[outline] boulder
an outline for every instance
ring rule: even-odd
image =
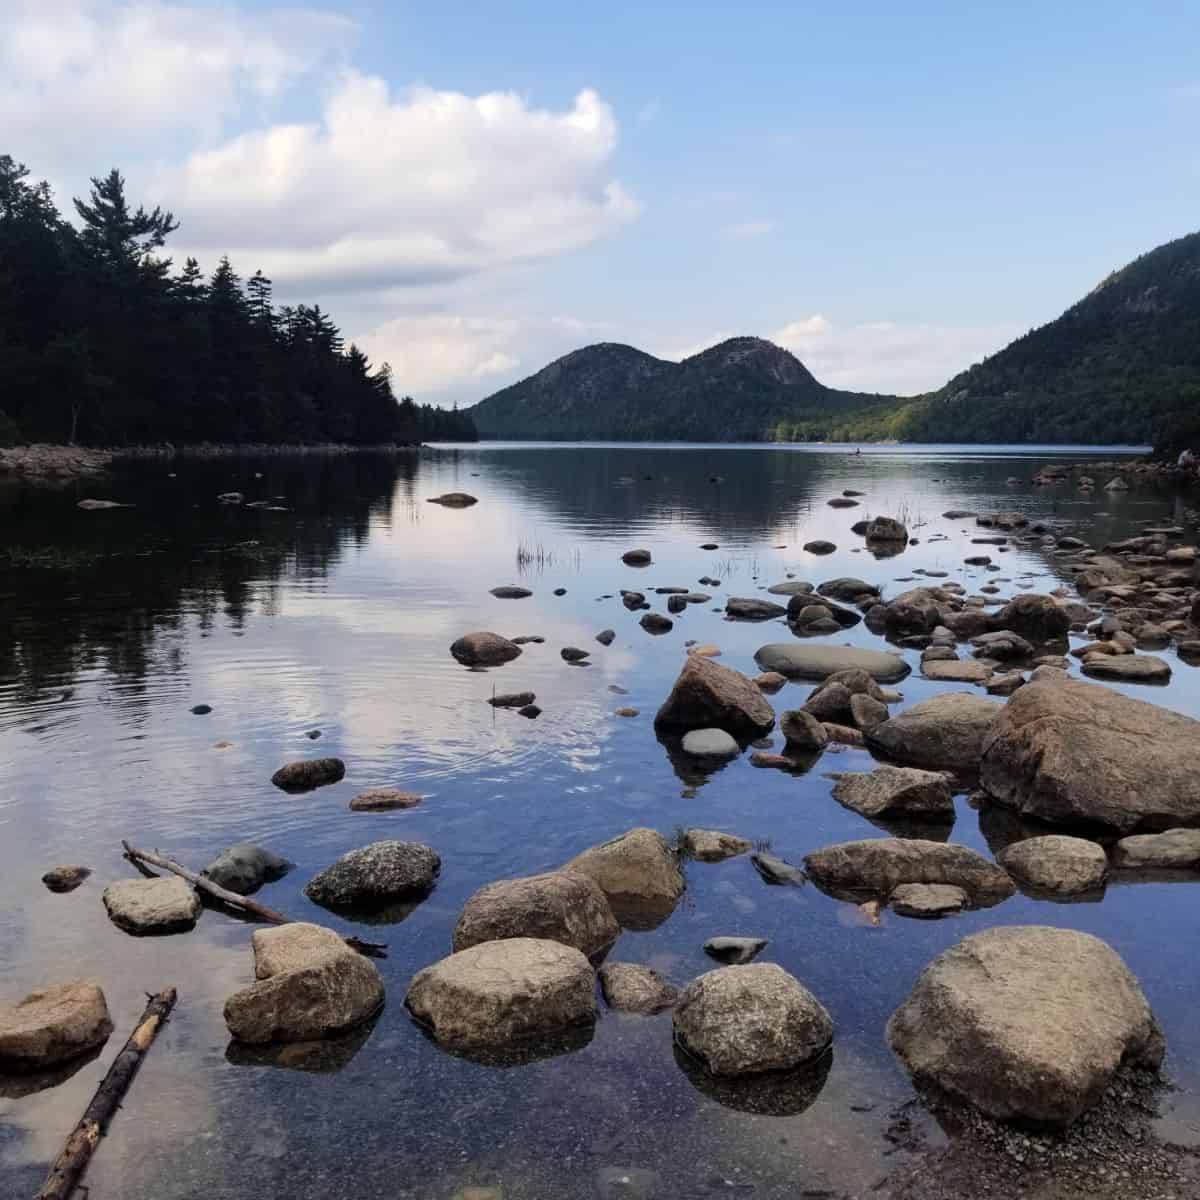
[[[330,757],[308,760],[298,760],[287,764],[280,768],[273,774],[271,782],[282,790],[292,792],[302,792],[340,781],[345,776],[345,764],[341,759]]]
[[[419,804],[423,798],[421,794],[410,792],[388,787],[370,789],[358,794],[349,801],[349,808],[354,811],[366,811],[370,812],[412,808]]]
[[[520,646],[497,634],[485,631],[466,633],[451,644],[450,653],[460,664],[470,667],[480,667],[499,666],[520,656],[522,652]]]
[[[1118,840],[1112,850],[1113,866],[1130,869],[1200,869],[1200,829],[1177,828],[1154,834],[1130,835]]]
[[[780,721],[781,730],[790,748],[801,753],[818,753],[828,745],[829,739],[821,720],[813,714],[804,710],[791,710],[784,713]]]
[[[837,548],[835,544],[826,540],[819,539],[803,544],[803,551],[817,555],[826,555],[835,552]]]
[[[866,529],[865,534],[867,541],[892,542],[908,542],[908,530],[902,522],[889,517],[879,516],[870,521]]]
[[[678,989],[665,981],[654,970],[639,964],[616,962],[603,965],[598,973],[604,998],[609,1007],[616,1011],[651,1014],[673,1007],[678,997]]]
[[[121,929],[135,935],[162,935],[186,931],[193,928],[202,910],[201,903],[193,888],[183,879],[174,875],[160,878],[116,881],[105,888],[102,898],[110,919]]]
[[[790,597],[802,594],[811,594],[814,588],[812,583],[799,580],[786,580],[770,586],[766,589],[769,594],[782,595]]]
[[[816,590],[821,595],[844,601],[855,601],[865,596],[879,597],[880,591],[878,586],[853,577],[842,577],[822,582]]]
[[[953,821],[955,814],[952,789],[943,774],[912,768],[881,765],[868,773],[841,773],[835,776],[834,798],[844,806],[869,818],[886,818],[890,816],[914,817],[942,822]]]
[[[672,912],[684,890],[684,882],[677,858],[664,838],[656,830],[640,827],[584,851],[566,863],[562,869],[586,875],[596,883],[607,897],[619,922],[627,928],[653,928]]]
[[[645,566],[650,564],[652,560],[652,556],[649,550],[642,548],[628,550],[622,554],[622,560],[626,565],[635,566]]]
[[[282,878],[294,865],[264,848],[248,843],[238,843],[225,850],[204,868],[202,874],[211,879],[213,883],[239,895],[249,895],[266,883]]]
[[[472,506],[478,502],[476,498],[470,494],[459,492],[452,492],[428,499],[428,502],[452,508],[463,508]]]
[[[365,909],[380,907],[406,896],[423,895],[433,887],[440,870],[440,859],[436,852],[425,844],[393,840],[384,840],[350,851],[312,878],[304,889],[305,896],[326,908]]]
[[[992,616],[980,608],[966,608],[957,612],[944,612],[941,618],[942,624],[947,628],[959,639],[968,639],[986,633],[993,628]]]
[[[1027,659],[1034,655],[1034,647],[1020,635],[1008,630],[999,630],[976,636],[971,639],[976,655],[998,660]]]
[[[902,884],[893,891],[888,902],[893,911],[901,916],[922,919],[932,919],[959,913],[970,906],[970,898],[964,890],[952,885],[924,884]]]
[[[948,692],[917,704],[866,732],[868,747],[895,761],[909,765],[971,773],[978,768],[985,735],[1003,706],[997,702],[966,692]]]
[[[684,735],[681,744],[683,752],[694,757],[711,758],[732,758],[740,754],[741,748],[736,740],[722,729],[712,728],[689,731]]]
[[[889,712],[886,705],[870,696],[865,694],[852,694],[850,700],[850,708],[854,725],[863,730],[873,728],[889,719]]]
[[[928,588],[918,587],[899,594],[886,605],[885,625],[890,635],[929,633],[943,621],[943,607],[945,603],[940,592]]]
[[[590,1024],[595,1020],[595,973],[582,952],[555,941],[521,937],[481,943],[453,954],[418,972],[411,982],[404,1004],[438,1041],[453,1046],[497,1045]]]
[[[684,851],[689,858],[704,862],[717,862],[749,852],[753,849],[753,843],[746,839],[722,832],[696,828],[685,830],[682,841]]]
[[[615,639],[616,635],[615,630],[606,629],[597,634],[595,640],[603,646],[610,646]]]
[[[768,732],[774,725],[774,710],[751,680],[730,668],[720,665],[701,655],[689,654],[670,694],[655,716],[655,727],[663,731],[683,733],[693,729],[718,728],[738,739],[749,740]]]
[[[1132,683],[1166,683],[1173,672],[1168,662],[1156,656],[1145,654],[1123,654],[1119,655],[1097,654],[1086,657],[1081,666],[1082,673],[1090,677]]]
[[[1100,825],[1121,833],[1151,832],[1200,823],[1200,783],[1194,765],[1200,758],[1200,722],[1096,684],[1088,684],[1056,671],[1053,680],[1041,675],[1054,669],[1039,667],[1030,682],[1008,701],[985,736],[981,750],[980,782],[994,800],[1026,815],[1055,824]]]
[[[568,646],[564,647],[560,650],[560,657],[565,661],[569,663],[577,663],[582,662],[590,657],[590,651],[581,648]]]
[[[83,866],[73,865],[61,865],[50,869],[42,875],[41,880],[50,892],[61,893],[68,893],[79,887],[92,873],[91,869]]]
[[[774,963],[722,967],[704,974],[692,981],[679,996],[671,1019],[677,1041],[715,1076],[737,1076],[790,1069],[812,1061],[825,1053],[833,1039],[833,1021],[824,1006],[796,979]]]
[[[1099,844],[1079,838],[1059,835],[1047,835],[1018,841],[1006,847],[997,854],[997,861],[1021,884],[1033,891],[1059,895],[1072,895],[1096,891],[1103,887],[1107,873],[1107,856]]]
[[[758,598],[730,597],[726,603],[726,615],[733,619],[757,621],[771,619],[783,616],[789,611],[785,606]]]
[[[1070,629],[1071,621],[1069,614],[1050,596],[1038,594],[1022,594],[1014,597],[995,614],[994,623],[997,628],[1013,631],[1029,639],[1042,642],[1065,637]]]
[[[825,847],[807,855],[804,862],[807,874],[823,890],[840,899],[887,898],[903,883],[947,884],[963,888],[974,907],[986,907],[1008,899],[1016,890],[1006,871],[966,846],[921,839],[884,838],[846,842]]]
[[[755,660],[763,670],[777,672],[787,677],[821,681],[838,672],[850,669],[863,670],[878,682],[893,683],[905,678],[911,670],[903,658],[889,652],[857,647],[792,642],[767,644],[755,653]]]
[[[646,612],[640,619],[639,624],[646,632],[655,635],[665,634],[673,629],[674,623],[670,618],[658,613]]]
[[[252,1044],[305,1042],[337,1036],[371,1018],[384,1003],[384,986],[378,970],[370,960],[352,950],[336,932],[310,923],[294,922],[280,927],[256,930],[252,938],[257,982],[229,997],[223,1010],[226,1023],[235,1040]]]
[[[460,951],[483,942],[514,938],[534,938],[555,941],[575,948],[590,957],[612,945],[619,935],[620,929],[605,894],[591,878],[580,873],[556,871],[533,876],[493,882],[476,891],[466,903],[453,932],[453,950]]]
[[[14,1005],[0,1007],[0,1072],[25,1074],[43,1071],[76,1058],[103,1044],[114,1030],[100,985],[88,980],[74,980],[32,992]]]
[[[1135,977],[1109,945],[1088,934],[1040,926],[995,927],[968,937],[930,962],[888,1025],[888,1042],[918,1084],[930,1085],[999,1119],[1064,1128],[1098,1100],[1121,1063],[1157,1069],[1166,1050],[1163,1036]]]

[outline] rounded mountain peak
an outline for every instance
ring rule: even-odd
[[[743,336],[728,339],[702,352],[684,360],[682,365],[687,368],[718,369],[736,368],[768,379],[782,385],[816,383],[810,373],[794,355],[770,341],[759,337]]]

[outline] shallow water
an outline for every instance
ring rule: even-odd
[[[724,663],[753,674],[755,648],[791,636],[782,624],[728,623],[716,608],[784,578],[862,577],[897,593],[914,568],[941,569],[968,585],[1049,591],[1066,577],[1058,560],[1035,546],[994,553],[999,573],[963,566],[975,524],[941,518],[948,509],[1021,510],[1099,544],[1183,515],[1182,499],[1152,486],[1118,494],[1006,485],[1046,462],[1114,458],[1114,452],[932,447],[848,453],[786,448],[491,445],[415,457],[149,463],[61,491],[0,491],[0,758],[0,1000],[49,982],[88,974],[103,983],[118,1030],[101,1055],[54,1089],[0,1100],[0,1197],[31,1195],[151,991],[176,984],[181,999],[87,1175],[92,1198],[248,1197],[269,1188],[292,1197],[448,1198],[463,1184],[502,1184],[506,1199],[619,1195],[784,1197],[865,1192],[896,1164],[888,1113],[913,1093],[883,1043],[884,1024],[928,959],[972,930],[999,923],[1048,923],[1104,936],[1139,975],[1168,1035],[1174,1092],[1161,1128],[1172,1138],[1200,1142],[1200,1026],[1193,1019],[1194,944],[1200,925],[1194,881],[1112,886],[1100,902],[1064,906],[1018,896],[996,908],[930,924],[884,915],[881,927],[813,889],[768,888],[744,856],[719,865],[689,864],[684,901],[656,930],[624,933],[610,958],[651,964],[679,985],[714,965],[700,950],[708,936],[745,933],[771,939],[763,956],[795,973],[831,1010],[837,1030],[831,1071],[812,1107],[786,1116],[741,1112],[675,1060],[669,1020],[602,1013],[590,1041],[528,1065],[498,1068],[445,1054],[411,1023],[401,1001],[412,973],[445,954],[461,904],[486,881],[540,871],[632,826],[720,828],[762,841],[793,863],[818,845],[881,832],[831,799],[827,771],[869,768],[864,751],[828,754],[804,777],[753,768],[745,757],[707,776],[671,758],[651,726],[692,638],[721,645]],[[135,940],[108,923],[99,896],[106,882],[131,875],[119,841],[157,847],[198,868],[232,841],[259,840],[298,865],[260,898],[293,915],[360,932],[304,899],[304,882],[344,851],[387,836],[429,842],[443,858],[437,890],[403,919],[365,933],[387,942],[388,1005],[373,1026],[314,1061],[286,1055],[267,1062],[228,1050],[223,999],[252,978],[249,926],[209,910],[189,935]],[[704,575],[721,579],[711,606],[692,607],[664,637],[647,636],[616,596],[621,587],[692,586]],[[488,673],[463,670],[447,653],[449,642],[470,629],[545,636],[513,663]],[[283,762],[320,753],[346,759],[346,780],[299,797],[277,791],[269,777]],[[904,516],[921,544],[876,561],[848,527],[873,512]],[[1167,688],[1125,690],[1200,718],[1195,671],[1165,651],[1176,672]],[[391,784],[428,797],[411,812],[351,813],[346,803],[357,791]],[[58,862],[88,864],[96,874],[71,895],[47,893],[38,876]],[[485,704],[492,691],[534,690],[544,714],[534,722]],[[225,507],[215,497],[229,489],[285,503],[282,514]],[[987,851],[978,816],[961,798],[953,839]],[[450,489],[478,495],[476,507],[451,511],[424,501]],[[81,513],[74,501],[91,494],[132,502],[132,509]],[[526,601],[494,600],[489,588],[519,581],[535,591]],[[866,492],[858,509],[832,510],[824,501],[848,487]],[[909,703],[946,688],[912,676],[900,685]],[[568,668],[557,652],[567,644],[592,650],[591,667]],[[630,546],[650,548],[655,564],[639,571],[619,562]],[[810,688],[792,683],[772,701],[777,711],[800,704]],[[816,558],[799,547],[817,536],[838,543],[837,554]],[[861,625],[830,640],[879,645]],[[606,626],[618,632],[608,650],[592,640]],[[611,714],[626,703],[642,713],[631,721]]]

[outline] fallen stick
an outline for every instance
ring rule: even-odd
[[[35,1200],[66,1200],[70,1197],[131,1084],[145,1055],[176,1002],[177,991],[172,987],[149,997],[149,1001],[140,1019],[119,1055],[115,1059],[54,1163]]]
[[[223,903],[274,924],[294,923],[294,919],[249,897],[239,895],[222,887],[206,877],[158,853],[134,848],[127,841],[122,840],[125,856],[136,866],[150,864],[178,875],[199,889]],[[386,944],[369,942],[352,935],[342,937],[344,941],[355,950],[366,955],[380,957],[386,953]]]

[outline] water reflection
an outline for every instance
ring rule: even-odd
[[[771,1116],[793,1116],[805,1112],[815,1103],[824,1087],[833,1064],[833,1051],[829,1050],[814,1062],[792,1071],[767,1072],[737,1077],[715,1076],[676,1042],[674,1048],[675,1062],[697,1091],[720,1104],[736,1111]]]

